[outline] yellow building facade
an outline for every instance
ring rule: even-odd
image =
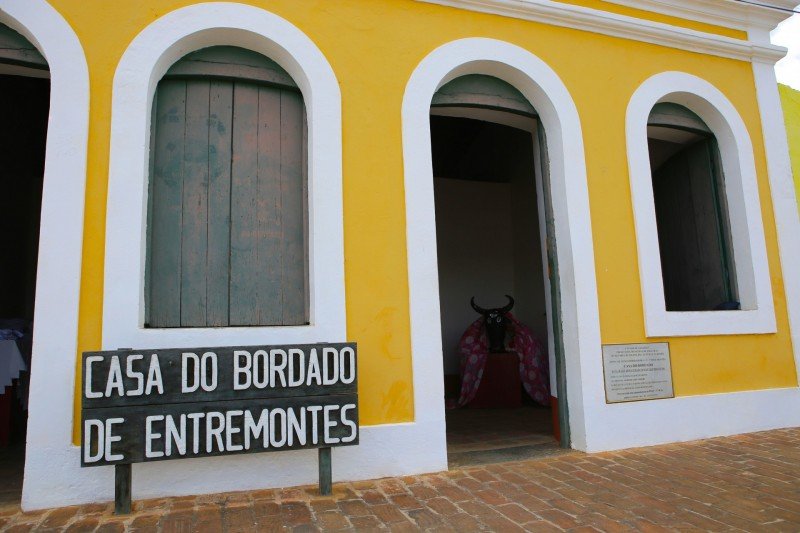
[[[23,507],[29,509],[110,499],[113,468],[80,469],[81,353],[103,349],[211,346],[357,341],[360,445],[334,452],[334,481],[446,470],[445,375],[457,374],[444,332],[442,233],[438,231],[448,215],[436,204],[451,180],[434,183],[437,156],[431,147],[431,105],[444,86],[464,76],[488,76],[516,89],[533,108],[523,129],[547,143],[536,145],[538,213],[544,260],[539,255],[540,331],[550,354],[550,388],[569,447],[592,452],[800,425],[797,342],[800,335],[800,284],[793,274],[800,266],[800,228],[773,65],[785,52],[769,44],[768,33],[787,14],[729,0],[671,1],[430,0],[252,1],[203,3],[190,0],[94,2],[70,0],[0,0],[0,22],[28,39],[48,61],[50,100],[40,234]],[[303,327],[147,328],[143,322],[151,113],[159,81],[185,55],[212,46],[242,47],[270,58],[293,78],[306,104],[310,318]],[[666,296],[652,177],[652,109],[661,103],[681,106],[703,121],[714,138],[724,176],[723,207],[735,308],[676,309]],[[134,498],[304,484],[314,480],[316,466],[308,450],[135,465]],[[605,346],[668,344],[671,395],[618,404],[609,396]],[[512,123],[478,113],[473,103],[439,106],[435,116]],[[474,254],[479,257],[492,247],[476,236]]]

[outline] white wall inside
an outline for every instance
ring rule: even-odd
[[[436,205],[436,228],[444,374],[459,374],[458,341],[465,330],[478,316],[468,303],[473,295],[480,307],[488,308],[506,304],[505,294],[512,295],[517,300],[512,313],[533,329],[546,346],[547,330],[535,186],[532,169],[513,177],[510,183],[498,183],[438,178],[433,180]]]

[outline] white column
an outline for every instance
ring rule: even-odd
[[[789,154],[787,136],[773,62],[753,61],[754,78],[761,118],[770,188],[772,197],[784,288],[794,352],[796,368],[800,382],[800,278],[797,274],[800,270],[800,220]],[[756,36],[751,34],[751,39],[764,38],[763,34]]]

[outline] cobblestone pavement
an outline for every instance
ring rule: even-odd
[[[648,531],[691,530],[800,531],[800,428],[594,455],[576,453],[540,459],[462,469],[436,474],[337,484],[333,497],[319,497],[313,487],[255,491],[135,502],[135,513],[117,518],[106,503],[23,514],[16,505],[0,506],[0,531],[149,531],[172,532],[195,531],[333,531],[337,530],[446,531]]]

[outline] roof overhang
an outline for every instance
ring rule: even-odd
[[[729,0],[608,0],[606,1],[698,22],[709,23],[748,32],[747,39],[739,39],[665,23],[552,0],[416,0],[450,7],[532,21],[660,45],[692,52],[747,61],[755,61],[773,64],[785,56],[787,49],[769,43],[769,30],[792,14],[788,12]],[[789,6],[798,0],[767,0],[778,7]]]
[[[774,7],[763,6],[731,0],[604,0],[607,2],[693,21],[746,31],[756,28],[761,29],[771,30],[785,19],[790,17],[791,13],[784,10],[792,10],[800,4],[800,0],[751,0],[756,3],[767,4]]]

